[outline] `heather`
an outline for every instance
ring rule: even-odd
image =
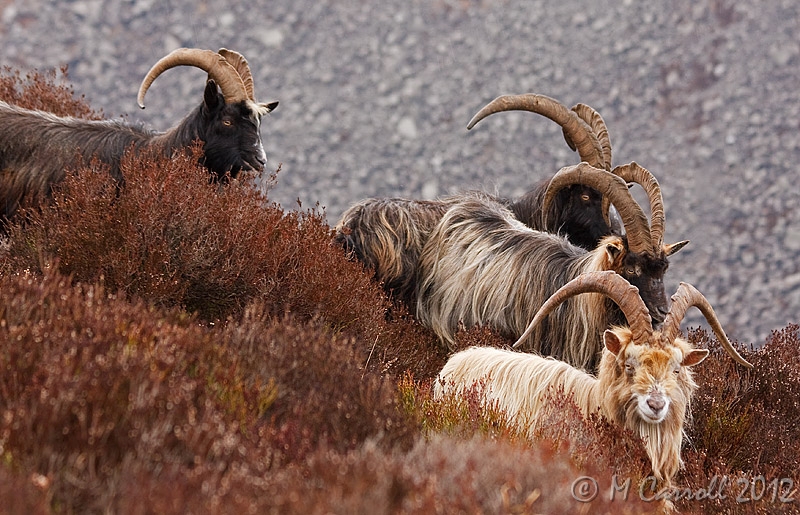
[[[122,185],[114,183],[100,164],[69,171],[48,202],[28,209],[10,224],[0,256],[0,511],[11,513],[89,512],[146,513],[224,512],[239,513],[555,513],[559,512],[630,513],[658,512],[662,504],[642,501],[648,471],[646,454],[635,437],[597,417],[584,421],[571,401],[555,391],[541,430],[530,440],[499,411],[481,401],[481,384],[465,394],[434,401],[431,382],[446,358],[434,338],[361,267],[331,243],[331,231],[323,210],[280,207],[245,179],[218,185],[197,164],[198,147],[170,159],[130,154],[124,160]],[[793,486],[800,461],[797,400],[800,393],[800,326],[776,330],[761,349],[741,348],[753,371],[735,365],[706,331],[690,330],[690,341],[713,352],[696,370],[698,389],[682,455],[687,465],[675,484],[695,494],[715,478],[728,478],[724,496],[694,500],[675,498],[675,505],[685,513],[798,513]],[[53,75],[7,73],[0,82],[0,95],[7,101],[77,116],[98,116]],[[509,343],[487,329],[470,329],[458,334],[459,346]],[[574,500],[573,487],[583,475],[597,479],[600,494],[588,505]],[[613,487],[631,479],[627,500]]]

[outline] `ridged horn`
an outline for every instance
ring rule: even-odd
[[[243,55],[235,51],[229,50],[221,47],[218,53],[221,55],[235,68],[243,83],[247,95],[250,100],[255,102],[254,91],[254,83],[251,71],[247,61]]]
[[[612,152],[610,140],[606,124],[598,112],[594,108],[582,103],[574,105],[572,110],[583,120],[590,126],[599,143],[602,150],[604,170],[610,171],[612,164]]]
[[[513,345],[514,349],[523,343],[541,321],[560,304],[571,297],[584,293],[597,293],[604,294],[616,303],[623,312],[630,328],[635,342],[648,341],[652,331],[652,321],[647,307],[640,297],[638,289],[614,271],[604,271],[584,273],[564,285],[551,295],[539,309],[523,333]]]
[[[557,101],[544,95],[534,94],[524,94],[520,95],[504,95],[495,99],[476,113],[467,125],[468,130],[483,119],[492,114],[505,111],[518,110],[528,111],[542,115],[552,120],[561,126],[568,144],[573,150],[577,150],[581,160],[600,168],[604,167],[603,149],[591,127],[576,113]]]
[[[241,77],[237,71],[222,55],[209,50],[182,48],[175,50],[161,59],[152,67],[143,80],[140,86],[137,98],[139,107],[144,109],[144,97],[150,86],[157,77],[168,69],[178,66],[194,66],[207,72],[208,76],[216,82],[222,92],[226,103],[233,103],[248,99],[247,91]]]
[[[634,162],[628,164],[615,167],[611,173],[620,177],[625,181],[639,184],[644,190],[648,197],[649,201],[651,214],[650,221],[650,231],[653,248],[658,249],[662,248],[665,223],[665,218],[663,200],[660,186],[655,177],[646,169]]]
[[[552,202],[559,190],[572,184],[581,184],[593,188],[615,205],[622,219],[625,228],[628,241],[628,248],[633,252],[640,253],[648,251],[652,252],[650,230],[647,218],[629,191],[626,182],[619,176],[612,174],[583,162],[579,164],[562,168],[552,178],[545,193],[542,205],[542,211],[546,215]]]
[[[737,363],[752,369],[753,365],[746,361],[733,346],[727,337],[713,309],[707,299],[691,284],[681,282],[677,291],[671,298],[672,303],[663,323],[662,338],[667,342],[672,342],[680,333],[680,325],[685,316],[687,310],[691,307],[697,307],[705,317],[723,348]]]

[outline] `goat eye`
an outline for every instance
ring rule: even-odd
[[[584,202],[588,202],[590,199],[589,195],[587,194],[582,194],[581,196],[581,200]]]
[[[223,125],[227,127],[229,127],[233,125],[233,124],[232,120],[228,119],[223,119],[222,122]]]

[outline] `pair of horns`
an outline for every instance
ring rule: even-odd
[[[527,111],[542,115],[552,120],[561,126],[566,141],[572,150],[577,150],[581,160],[587,162],[595,167],[611,171],[611,148],[610,141],[605,123],[599,113],[589,106],[584,104],[577,104],[571,110],[556,100],[544,95],[534,94],[523,94],[521,95],[504,95],[497,98],[488,104],[477,113],[466,126],[468,130],[489,115],[504,111],[519,110]]]
[[[623,312],[629,325],[635,342],[657,343],[653,339],[654,332],[648,310],[637,289],[621,276],[612,271],[586,272],[558,289],[541,307],[513,347],[518,347],[541,321],[560,304],[569,298],[582,293],[601,293],[613,300]],[[705,317],[717,338],[727,353],[737,362],[751,369],[752,365],[741,356],[729,341],[713,309],[707,299],[692,285],[681,282],[676,292],[671,298],[672,303],[661,330],[660,345],[671,345],[680,333],[680,325],[689,307],[697,307]]]
[[[665,221],[663,201],[659,184],[651,172],[634,162],[614,168],[611,173],[583,162],[577,165],[562,168],[551,180],[543,198],[543,212],[546,214],[551,203],[562,188],[575,184],[588,186],[600,192],[604,200],[615,205],[623,221],[627,236],[629,249],[636,253],[648,252],[654,255],[660,255],[663,244],[663,237]],[[631,182],[640,184],[648,196],[651,210],[651,218],[650,222],[630,192],[628,186]],[[682,242],[672,246],[675,252],[686,243]]]
[[[603,196],[603,215],[608,223],[609,206],[613,203],[617,208],[625,226],[630,249],[634,252],[649,252],[658,255],[663,244],[664,222],[663,201],[659,184],[653,175],[635,162],[612,169],[611,147],[606,124],[598,112],[586,104],[577,104],[571,110],[556,100],[544,95],[534,94],[500,96],[485,106],[472,119],[466,128],[470,129],[481,120],[494,113],[513,110],[522,110],[542,115],[558,123],[570,148],[578,151],[582,163],[576,166],[563,168],[552,178],[543,202],[543,212],[547,214],[548,208],[559,190],[572,184],[582,184],[598,190]],[[637,183],[646,191],[652,212],[650,224],[624,183]],[[673,253],[687,242],[681,242],[673,246]]]
[[[144,108],[144,98],[147,91],[156,78],[167,70],[177,66],[193,66],[206,71],[208,77],[216,82],[222,93],[226,103],[233,103],[247,100],[255,102],[252,75],[248,64],[245,58],[237,52],[222,48],[217,52],[199,49],[180,48],[163,57],[152,67],[143,80],[140,86],[137,98],[139,108]]]

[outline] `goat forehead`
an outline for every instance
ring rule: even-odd
[[[680,350],[674,347],[660,345],[654,346],[646,345],[631,345],[627,351],[628,359],[632,359],[639,364],[639,371],[644,373],[645,375],[657,378],[662,377],[673,370],[673,369],[681,360],[681,354]]]
[[[649,276],[658,278],[663,277],[669,265],[668,261],[664,255],[660,255],[656,256],[648,253],[637,253],[629,252],[625,257],[625,264],[631,266],[637,266],[644,270]]]

